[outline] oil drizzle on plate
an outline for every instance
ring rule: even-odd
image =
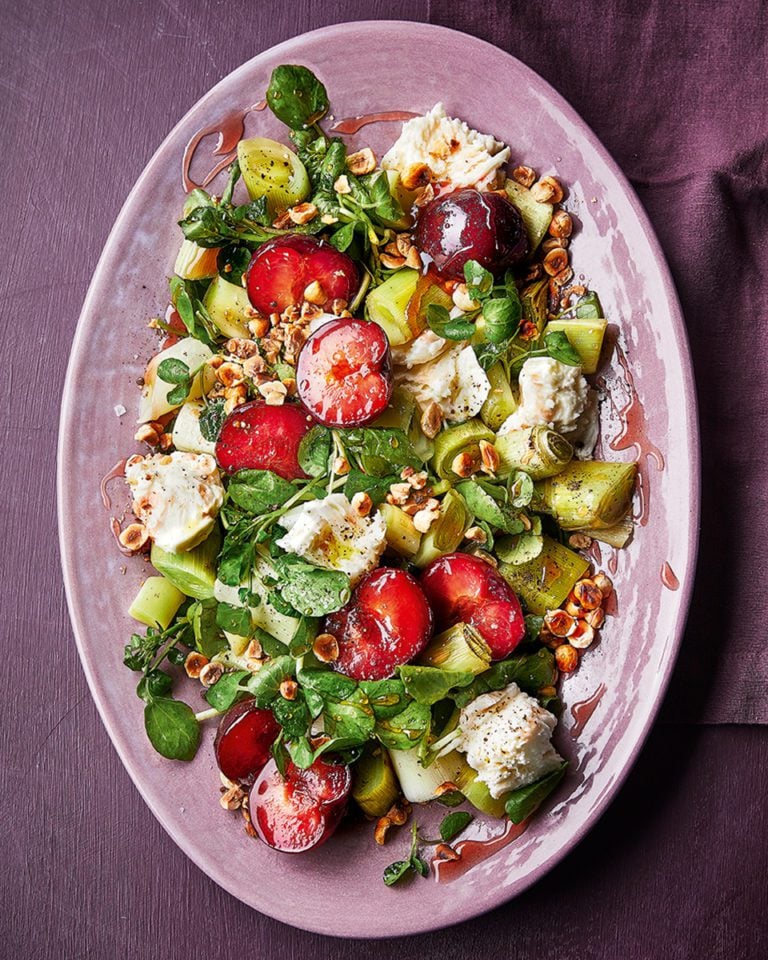
[[[227,115],[222,119],[198,130],[190,139],[185,147],[182,159],[182,182],[185,192],[189,193],[194,189],[207,187],[216,176],[235,159],[237,152],[237,144],[245,132],[245,118],[250,112],[264,110],[267,101],[260,101],[244,110],[237,110]],[[193,158],[202,140],[206,137],[213,135],[219,136],[216,145],[212,151],[212,157],[221,157],[199,183],[191,179],[190,170]]]
[[[679,580],[668,561],[665,561],[661,570],[661,580],[663,585],[668,589],[675,592],[680,586]]]
[[[454,849],[460,856],[460,860],[450,861],[444,860],[434,857],[432,861],[437,882],[442,883],[452,882],[458,879],[472,868],[490,857],[495,853],[515,840],[524,833],[530,821],[526,820],[519,824],[514,824],[507,822],[503,833],[483,839],[468,839],[457,843]]]
[[[106,510],[111,510],[112,506],[112,502],[107,489],[110,482],[115,479],[122,478],[125,476],[125,468],[127,461],[127,457],[116,463],[106,475],[102,479],[100,485],[100,489],[102,501]]]
[[[606,688],[605,684],[601,683],[591,696],[572,705],[571,712],[574,722],[571,728],[570,732],[572,739],[577,739],[590,719],[601,700],[605,692]]]
[[[355,117],[345,118],[336,122],[331,129],[331,132],[351,135],[356,133],[363,127],[372,123],[405,121],[413,118],[419,116],[419,114],[407,111],[391,111],[361,115]]]

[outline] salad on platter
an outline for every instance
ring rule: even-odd
[[[145,448],[123,465],[135,515],[116,530],[122,551],[145,556],[157,573],[146,579],[128,612],[147,629],[132,635],[124,661],[137,674],[147,739],[164,758],[188,762],[195,758],[204,724],[218,724],[213,750],[221,776],[220,806],[243,815],[247,832],[280,852],[306,852],[329,838],[346,814],[369,820],[379,845],[412,818],[410,850],[384,872],[385,883],[431,872],[422,850],[432,844],[438,861],[461,857],[453,843],[478,812],[521,825],[556,788],[568,767],[551,742],[561,708],[557,682],[575,669],[603,626],[612,581],[593,566],[593,540],[623,548],[632,536],[631,504],[637,465],[594,458],[599,429],[597,373],[607,324],[597,294],[575,281],[569,248],[574,226],[559,179],[510,162],[510,147],[448,115],[441,104],[404,122],[399,137],[379,160],[369,147],[351,152],[321,125],[330,108],[326,89],[307,67],[284,64],[273,71],[265,102],[287,129],[286,143],[260,137],[240,139],[221,196],[192,188],[183,205],[180,240],[166,317],[149,321],[163,339],[142,377],[137,439]],[[436,839],[421,836],[411,806],[436,801],[447,808]]]

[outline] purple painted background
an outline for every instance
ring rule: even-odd
[[[222,891],[191,865],[158,826],[124,773],[92,705],[73,644],[61,586],[55,530],[54,457],[59,397],[69,346],[88,281],[113,220],[136,177],[172,125],[213,83],[258,51],[300,32],[336,21],[385,17],[436,22],[476,34],[521,57],[567,97],[608,147],[637,188],[658,232],[682,295],[699,387],[704,477],[701,555],[689,629],[662,719],[618,799],[596,830],[563,864],[521,899],[455,930],[376,946],[382,958],[414,953],[451,960],[472,953],[564,957],[763,957],[767,953],[765,799],[768,788],[768,734],[764,728],[696,727],[699,723],[768,723],[768,667],[764,636],[767,496],[766,277],[768,81],[768,13],[760,2],[566,4],[400,0],[340,4],[203,1],[122,4],[84,0],[15,5],[3,0],[0,39],[0,137],[3,145],[5,225],[1,232],[7,357],[2,409],[4,520],[3,583],[4,716],[0,731],[4,852],[0,938],[3,956],[52,958],[189,958],[246,953],[266,957],[358,957],[365,947],[302,933],[255,914]]]

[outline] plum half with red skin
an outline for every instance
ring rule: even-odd
[[[326,297],[320,305],[327,308],[337,299],[350,303],[359,287],[359,273],[354,261],[327,241],[311,236],[291,234],[266,242],[255,251],[246,272],[246,288],[251,305],[263,316],[282,312],[291,305],[300,305],[305,299],[304,292],[309,285],[317,281]]]
[[[307,476],[299,465],[298,452],[301,441],[312,425],[312,420],[300,406],[288,403],[278,406],[270,406],[261,401],[252,401],[235,408],[224,421],[215,450],[216,461],[224,471],[230,474],[242,469],[270,470],[287,480],[303,479]]]
[[[460,622],[468,623],[478,631],[491,649],[492,659],[497,660],[510,655],[525,637],[525,623],[520,602],[511,587],[497,571],[482,559],[458,552],[439,557],[427,566],[421,575],[420,584],[434,612],[437,630],[442,631]]]
[[[230,780],[249,784],[271,758],[270,750],[281,729],[270,710],[257,708],[253,700],[246,700],[237,704],[227,711],[220,722],[214,744],[214,751],[220,771]]]
[[[377,680],[392,677],[398,665],[411,661],[424,647],[432,634],[433,615],[423,591],[414,577],[402,570],[379,568],[363,577],[346,606],[326,618],[324,629],[335,637],[339,646],[339,657],[331,664],[335,670],[357,680]]]
[[[393,387],[391,352],[386,334],[378,324],[353,318],[330,320],[318,328],[306,341],[299,355],[297,366],[297,388],[300,399],[317,420],[329,427],[357,427],[371,422],[384,412],[391,398]]]
[[[522,260],[529,253],[529,242],[524,223],[518,209],[504,196],[495,192],[482,192],[472,189],[463,189],[448,195],[434,199],[421,210],[415,230],[415,239],[418,249],[432,260],[437,271],[443,278],[464,281],[464,264],[474,259],[495,276]]]
[[[349,766],[320,757],[308,769],[302,769],[288,761],[283,779],[273,759],[266,765],[250,790],[249,799],[249,811],[252,823],[259,837],[272,848],[282,852],[301,853],[324,842],[336,829],[345,811],[352,783]]]

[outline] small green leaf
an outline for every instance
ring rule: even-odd
[[[305,129],[317,123],[325,115],[330,105],[325,87],[306,66],[282,64],[273,70],[266,94],[267,103],[275,116],[293,130]]]
[[[150,741],[157,752],[168,759],[191,761],[196,753],[200,737],[200,727],[191,708],[183,702],[165,697],[160,697],[149,702],[145,708],[144,715],[145,730]]]
[[[429,706],[414,701],[398,714],[390,718],[381,720],[376,723],[374,734],[379,741],[389,749],[408,750],[416,747],[430,726],[431,718],[431,712]]]
[[[439,828],[440,835],[442,839],[446,843],[450,841],[460,833],[475,819],[471,813],[464,811],[454,811],[446,816],[442,821]]]
[[[508,484],[508,489],[512,506],[518,509],[529,505],[532,499],[535,490],[533,481],[529,474],[519,470],[510,477]]]
[[[352,221],[343,225],[332,234],[329,239],[332,245],[342,252],[346,251],[352,243],[354,237],[356,222]]]
[[[498,558],[507,563],[514,565],[520,565],[528,562],[539,556],[543,549],[543,536],[531,531],[514,536],[501,538],[496,542],[495,551]]]
[[[446,697],[451,689],[464,687],[473,682],[474,674],[467,672],[443,670],[435,667],[407,665],[399,666],[399,674],[409,695],[416,701],[422,704],[431,705]]]
[[[174,358],[169,358],[164,360],[158,365],[157,372],[157,376],[166,383],[175,384],[188,384],[190,377],[190,370],[188,366],[184,361]]]
[[[249,637],[252,627],[250,609],[221,602],[218,606],[216,612],[216,625],[225,631],[243,637]]]
[[[560,766],[536,782],[517,789],[508,795],[505,805],[506,812],[512,823],[518,824],[530,817],[541,804],[553,791],[564,777],[568,764],[565,760]]]
[[[387,886],[391,886],[399,881],[407,875],[413,868],[411,859],[394,862],[385,868],[383,876],[384,882]]]
[[[357,492],[367,492],[371,498],[373,504],[378,505],[385,500],[392,484],[400,480],[395,474],[383,477],[375,477],[356,469],[351,468],[344,487],[345,496],[351,501]]]
[[[545,335],[544,339],[546,348],[549,356],[563,363],[573,366],[581,366],[581,359],[578,353],[572,345],[563,331],[551,331]]]
[[[284,655],[266,662],[256,674],[252,674],[246,683],[248,691],[253,695],[255,705],[260,708],[270,707],[275,700],[280,694],[280,686],[283,680],[294,677],[295,670],[295,661],[290,656]]]
[[[282,598],[301,614],[313,617],[320,617],[338,610],[348,602],[351,592],[348,575],[343,572],[316,567],[291,555],[281,558],[275,563],[279,579],[279,590]]]
[[[159,697],[163,697],[170,693],[173,682],[171,677],[162,670],[156,668],[148,671],[138,683],[136,692],[140,699],[150,702],[151,700]]]
[[[236,671],[231,673],[226,673],[214,684],[205,691],[205,700],[217,710],[224,711],[230,708],[233,704],[247,694],[241,684],[249,675],[249,671]]]
[[[464,266],[464,275],[468,290],[468,293],[471,299],[482,299],[491,293],[494,283],[493,275],[487,270],[477,261],[473,260],[468,260]]]
[[[427,322],[431,330],[437,335],[447,339],[459,341],[471,338],[475,332],[475,326],[472,321],[461,317],[452,318],[449,312],[444,306],[437,304],[428,304],[426,314]]]
[[[232,476],[228,488],[228,498],[246,512],[256,515],[269,512],[280,506],[297,493],[297,489],[288,481],[269,470],[241,469]]]
[[[199,425],[201,434],[205,440],[214,443],[218,440],[222,425],[226,416],[224,409],[224,399],[214,399],[206,405],[199,418]]]
[[[419,856],[414,854],[411,858],[410,863],[414,872],[425,878],[429,876],[430,872],[430,868],[426,861]]]
[[[167,403],[173,406],[179,406],[187,399],[190,388],[190,383],[187,382],[176,385],[167,393],[166,398]]]
[[[439,803],[445,806],[450,807],[458,806],[465,802],[465,797],[460,791],[456,790],[442,794],[436,798]]]
[[[332,447],[332,433],[328,428],[321,426],[315,426],[307,432],[300,442],[298,450],[298,462],[304,472],[313,477],[322,477],[327,475],[329,471],[329,463]]]
[[[483,305],[482,314],[485,320],[485,338],[493,344],[499,344],[513,337],[518,327],[522,314],[522,310],[519,298],[515,299],[508,297],[485,300]]]

